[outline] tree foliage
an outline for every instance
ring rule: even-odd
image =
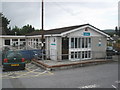
[[[35,31],[34,27],[32,25],[26,24],[28,25],[23,26],[20,31],[21,35],[24,35],[32,32]]]
[[[117,27],[115,27],[116,35],[118,35],[120,38],[120,27],[115,26]]]
[[[10,30],[9,23],[10,25],[10,20],[8,20],[1,12],[0,14],[0,18],[2,21],[2,31],[3,29],[6,33],[7,34],[9,35],[10,34]]]
[[[16,35],[25,35],[34,31],[35,31],[34,27],[31,25],[28,24],[26,25],[21,28],[18,28],[16,25],[11,31],[11,35],[15,35],[15,31],[16,33]]]
[[[16,26],[11,30],[11,35],[15,35],[16,34],[17,35],[21,35],[20,31],[22,30]]]

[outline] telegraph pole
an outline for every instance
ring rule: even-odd
[[[42,0],[42,30],[44,30],[44,1]]]
[[[42,18],[41,16],[42,21],[41,24],[42,30],[41,28],[42,32],[41,34],[42,34],[41,40],[42,42],[42,51],[44,48],[44,4],[43,0],[42,1],[42,16],[41,14]]]
[[[42,29],[41,27],[42,33],[41,32],[42,36],[41,39],[42,43],[42,48],[41,46],[42,52],[42,61],[43,59],[44,55],[43,57],[44,44],[44,1],[42,0],[42,13],[41,18],[42,22],[41,20],[41,25]]]

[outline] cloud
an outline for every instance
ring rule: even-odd
[[[114,28],[117,24],[117,17],[118,13],[117,8],[117,0],[78,0],[81,2],[75,2],[76,0],[73,2],[45,2],[45,29],[47,29],[61,27],[73,25],[79,25],[84,23],[88,23],[92,24],[97,27],[101,29],[112,28]],[[27,1],[28,2],[3,2],[2,5],[3,9],[3,13],[10,19],[11,19],[11,26],[15,26],[16,25],[20,27],[21,27],[26,24],[30,24],[34,26],[35,28],[39,28],[40,30],[41,24],[41,4],[40,2],[36,2],[36,0],[33,1],[35,2],[31,2],[33,0],[30,0],[30,2]],[[7,1],[9,0],[5,0]]]

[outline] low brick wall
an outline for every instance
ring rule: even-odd
[[[56,70],[65,69],[79,67],[86,66],[99,64],[108,62],[112,62],[112,60],[92,60],[79,62],[67,64],[51,65],[45,64],[46,63],[33,59],[32,62],[33,63],[47,70]]]

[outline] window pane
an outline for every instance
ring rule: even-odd
[[[79,60],[81,57],[81,52],[79,50],[78,55]]]
[[[81,38],[78,38],[78,47],[79,49],[81,45],[79,44],[81,44],[80,41],[81,43]]]
[[[71,52],[71,57],[73,60],[74,56],[74,52]]]
[[[87,58],[87,51],[85,51],[85,58]]]
[[[84,48],[84,38],[82,38],[82,48]]]
[[[38,41],[38,39],[35,40]]]
[[[12,41],[18,41],[18,39],[12,39]]]
[[[91,38],[89,38],[89,43],[88,41],[89,45],[88,43],[90,49],[91,45]]]
[[[25,39],[20,39],[20,41],[25,41]]]
[[[77,48],[77,38],[75,38],[75,48]]]
[[[88,48],[88,38],[86,38],[85,44],[85,48]]]
[[[91,58],[91,51],[89,51],[88,54],[88,58]]]
[[[75,52],[75,58],[77,58],[77,52]]]
[[[84,51],[82,51],[82,58],[84,58]]]
[[[10,45],[10,40],[5,40],[5,45]]]
[[[71,48],[74,48],[74,38],[71,38]]]

